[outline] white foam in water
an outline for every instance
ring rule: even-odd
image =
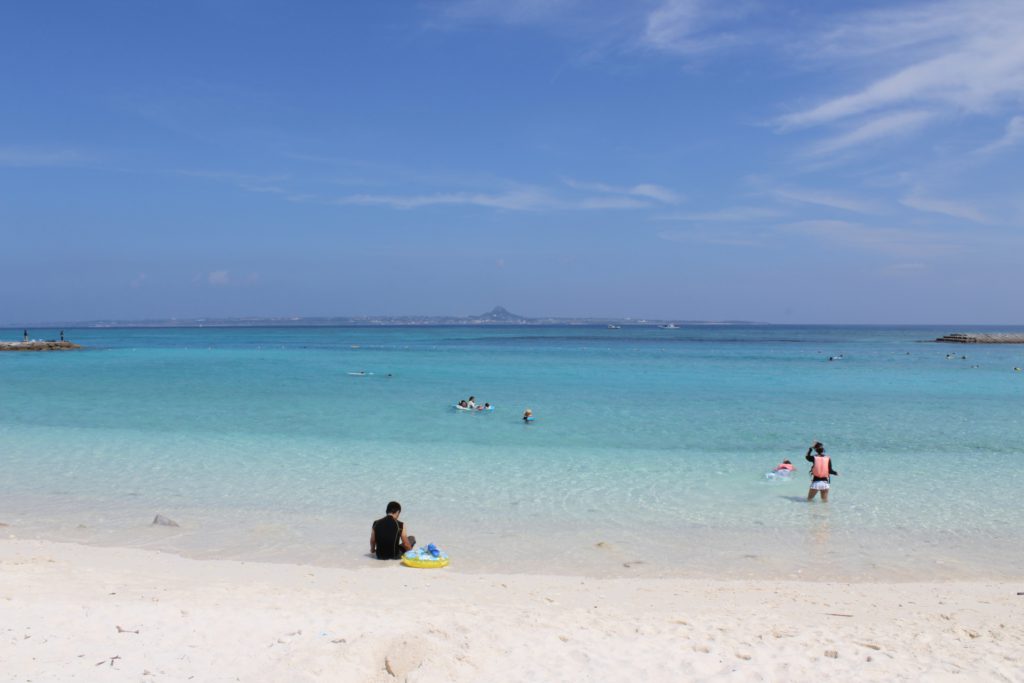
[[[151,330],[89,331],[82,340],[92,349],[82,353],[0,357],[0,452],[6,473],[0,516],[11,534],[114,545],[143,545],[203,557],[253,558],[347,566],[367,562],[369,526],[391,498],[403,502],[403,517],[422,543],[434,541],[451,553],[454,567],[475,570],[619,574],[915,578],[1010,576],[1021,566],[1024,511],[1012,498],[1023,482],[1017,449],[1024,431],[1017,414],[1024,390],[1012,347],[971,348],[969,362],[946,361],[947,347],[917,343],[937,331],[891,328],[708,328],[665,331],[520,328]],[[829,504],[807,504],[805,449],[815,438],[825,442],[838,471]],[[450,405],[470,395],[499,407],[490,414],[458,414]],[[798,468],[787,482],[764,477],[784,457]],[[176,520],[180,528],[149,526],[157,512]],[[527,426],[519,417],[527,406],[538,418]],[[842,351],[843,364],[826,361]]]

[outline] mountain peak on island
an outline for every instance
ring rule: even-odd
[[[497,306],[487,313],[471,317],[478,320],[497,321],[521,321],[526,319],[524,317],[510,312],[502,306]]]

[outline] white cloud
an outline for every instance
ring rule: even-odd
[[[398,209],[413,209],[431,206],[450,205],[463,205],[516,211],[618,209],[632,209],[648,207],[648,203],[627,197],[590,197],[577,200],[566,200],[553,197],[544,192],[528,190],[494,194],[461,192],[441,193],[426,195],[394,195],[358,194],[332,199],[330,203],[341,205],[370,205],[385,206]]]
[[[876,117],[894,109],[911,108],[936,112],[978,113],[994,111],[1007,102],[1024,102],[1024,4],[1018,0],[953,0],[853,14],[837,27],[810,41],[806,57],[826,65],[838,63],[880,73],[864,86],[826,100],[817,105],[787,114],[776,120],[783,129],[829,124],[854,116]]]
[[[210,271],[206,279],[210,285],[219,286],[224,286],[230,283],[228,271],[224,270]]]
[[[672,213],[659,216],[658,220],[695,221],[720,222],[758,222],[778,218],[784,213],[777,209],[762,207],[736,206],[738,207],[728,207],[712,211],[684,213]]]
[[[829,207],[857,213],[872,214],[881,212],[880,207],[874,202],[847,196],[838,193],[813,189],[796,187],[777,187],[768,191],[772,196],[787,201]]]
[[[990,153],[1005,148],[1013,146],[1024,140],[1024,116],[1014,116],[1008,121],[1005,133],[1002,138],[978,150],[979,153]]]
[[[675,192],[662,186],[646,183],[630,186],[616,186],[603,183],[579,181],[572,179],[564,179],[564,183],[571,188],[584,191],[623,195],[651,199],[667,204],[676,204],[682,202],[682,197]]]
[[[746,14],[752,6],[748,3],[737,1],[726,3],[703,0],[662,0],[658,7],[649,12],[645,19],[641,44],[648,48],[678,55],[693,55],[718,49],[736,43],[739,36],[724,29],[728,22]]]
[[[926,111],[900,111],[870,119],[848,131],[813,145],[808,152],[814,155],[822,155],[847,149],[867,143],[894,136],[908,134],[921,128],[936,115]]]
[[[926,212],[936,213],[980,223],[987,223],[991,220],[981,211],[969,205],[951,200],[927,197],[915,193],[903,198],[900,202],[905,206]]]

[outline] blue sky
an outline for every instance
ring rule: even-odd
[[[673,0],[621,2],[562,0],[336,3],[210,1],[206,2],[6,3],[0,9],[0,322],[260,315],[470,314],[501,304],[521,314],[869,323],[1022,323],[1024,313],[1024,4],[1018,1],[841,3]]]

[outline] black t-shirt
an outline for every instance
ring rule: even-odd
[[[382,518],[375,521],[372,526],[374,533],[376,545],[376,558],[385,560],[394,559],[400,559],[404,551],[401,542],[401,531],[404,526],[403,522],[394,519],[389,514]]]

